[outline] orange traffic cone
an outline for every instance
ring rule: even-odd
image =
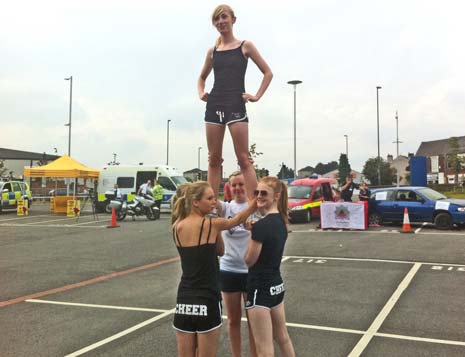
[[[116,213],[115,208],[112,208],[112,212],[110,224],[106,227],[109,228],[115,228],[120,226],[117,224],[116,217]]]
[[[404,214],[403,225],[401,231],[401,233],[413,233],[412,228],[411,228],[409,219],[408,210],[406,206],[404,209]]]

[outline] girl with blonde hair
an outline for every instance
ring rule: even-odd
[[[208,182],[201,181],[184,185],[179,192],[180,196],[174,199],[173,215],[175,219],[173,225],[173,238],[181,259],[182,275],[178,288],[176,307],[173,323],[177,335],[178,356],[195,356],[197,348],[199,356],[216,356],[221,323],[221,297],[218,284],[218,266],[217,255],[222,245],[220,231],[234,227],[245,220],[256,209],[256,201],[252,200],[247,208],[239,214],[231,219],[209,217],[216,205],[216,197]]]
[[[251,41],[241,41],[234,37],[233,28],[236,21],[236,16],[229,5],[218,5],[212,15],[212,22],[220,35],[214,47],[209,49],[197,83],[198,96],[201,100],[207,102],[205,115],[207,143],[209,155],[208,180],[217,196],[222,175],[222,148],[226,124],[228,126],[232,139],[238,163],[245,179],[248,197],[252,197],[253,191],[257,184],[257,180],[252,159],[249,152],[248,139],[248,119],[245,103],[250,102],[257,102],[263,95],[271,82],[273,75],[270,68],[257,49]],[[252,60],[263,74],[261,85],[255,95],[246,92],[244,82],[248,58]],[[215,78],[213,87],[210,93],[205,91],[205,82],[213,68]]]
[[[252,236],[245,257],[245,261],[249,269],[247,281],[247,299],[246,306],[258,356],[274,356],[273,338],[281,349],[281,355],[289,357],[295,356],[293,345],[288,333],[285,320],[284,297],[285,290],[280,270],[280,266],[287,237],[287,186],[275,177],[265,177],[259,181],[257,188],[254,192],[257,202],[258,211],[264,217],[252,225]]]

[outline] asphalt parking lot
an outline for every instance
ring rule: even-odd
[[[87,210],[79,219],[50,215],[45,207],[33,205],[30,217],[17,217],[13,211],[0,214],[0,328],[2,332],[0,356],[176,356],[176,342],[171,323],[180,267],[169,229],[169,214],[162,214],[160,221],[148,221],[144,218],[123,221],[118,228],[108,229],[109,215],[95,216]],[[289,330],[298,356],[465,356],[465,312],[463,308],[465,288],[465,230],[438,231],[428,224],[414,225],[415,234],[400,234],[400,226],[392,225],[375,228],[365,231],[322,231],[313,223],[292,225],[282,265],[286,289],[285,303]],[[220,344],[219,356],[230,356],[225,323]]]

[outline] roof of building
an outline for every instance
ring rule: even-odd
[[[0,148],[0,160],[40,160],[49,161],[58,159],[60,156],[43,153],[39,153],[17,150],[2,148]]]
[[[449,154],[450,150],[449,141],[450,137],[446,139],[437,140],[433,141],[421,142],[421,143],[416,153],[417,156],[424,156],[428,157],[432,156]],[[460,136],[462,137],[458,137],[459,151],[461,153],[465,153],[465,136]]]

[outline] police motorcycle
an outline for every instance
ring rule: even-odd
[[[155,202],[153,198],[149,195],[136,195],[132,201],[128,202],[116,199],[111,200],[108,206],[111,208],[115,208],[116,218],[119,221],[123,220],[127,215],[132,216],[134,221],[136,216],[141,216],[145,215],[149,220],[155,220],[160,218],[160,212],[159,208],[155,206]]]

